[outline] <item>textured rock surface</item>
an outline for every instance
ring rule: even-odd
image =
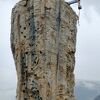
[[[75,60],[74,53],[75,55],[76,38],[76,34],[77,30],[76,27],[77,17],[76,15],[71,8],[63,1],[65,0],[22,0],[14,7],[12,11],[11,42],[11,46],[13,55],[15,62],[17,73],[18,80],[17,87],[17,100],[75,100],[74,93],[74,75],[73,71],[74,71]]]

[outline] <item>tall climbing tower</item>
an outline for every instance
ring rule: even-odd
[[[76,36],[77,30],[76,26],[77,22],[77,16],[70,6],[63,0],[23,0],[18,3],[15,6],[12,10],[11,35],[11,47],[15,63],[17,74],[18,81],[17,84],[17,93],[16,100],[75,100],[74,93],[74,84],[75,86],[74,77],[74,72],[75,60],[76,40]]]

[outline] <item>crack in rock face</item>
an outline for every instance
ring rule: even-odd
[[[74,91],[74,84],[75,86],[74,77],[74,72],[73,74],[75,63],[76,39],[77,27],[76,28],[77,20],[77,16],[70,6],[63,0],[23,0],[18,2],[12,10],[11,27],[11,47],[16,67],[18,81],[17,86],[17,93],[16,100],[75,100]]]

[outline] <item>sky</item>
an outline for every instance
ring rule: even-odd
[[[100,27],[99,29],[100,23],[100,0],[82,0],[81,4],[83,9],[81,11],[80,17],[80,21],[79,25],[77,25],[78,30],[77,35],[76,56],[75,75],[76,79],[89,80],[100,81],[100,44],[99,46],[100,40]],[[12,8],[18,0],[0,0],[0,99],[2,100],[6,100],[6,98],[10,98],[7,100],[14,100],[16,91],[15,89],[16,87],[16,71],[12,55],[10,47],[10,30],[11,26],[10,21],[11,23],[11,10]],[[77,4],[73,6],[73,10],[77,8]],[[6,91],[10,90],[9,91],[9,92]],[[4,95],[5,93],[5,97]],[[12,95],[13,93],[13,97]],[[9,96],[10,95],[12,96]]]

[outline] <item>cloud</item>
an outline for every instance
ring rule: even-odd
[[[10,90],[1,91],[0,89],[0,100],[16,100],[16,93],[15,89],[12,89]]]
[[[100,14],[100,0],[81,0],[81,2],[83,6],[84,9],[87,10],[88,10],[89,7],[93,6],[96,11]]]
[[[11,19],[10,21],[11,17],[11,10],[14,5],[15,5],[16,1],[17,0],[0,0],[0,26],[1,30],[0,28],[0,58],[1,56],[0,61],[0,100],[15,100],[16,90],[16,72],[14,63],[13,58],[11,53],[10,44],[10,28],[11,24],[10,26]]]
[[[9,2],[7,1],[15,2],[20,0],[0,0],[0,2],[2,1],[5,2]]]
[[[89,6],[88,14],[86,15],[91,18],[91,22],[89,24],[86,17],[87,16],[84,16],[85,11],[83,10],[82,9],[80,20],[80,25],[78,29],[77,38],[77,42],[76,63],[76,68],[75,70],[76,78],[82,79],[93,80],[100,80],[99,75],[100,77],[100,60],[99,62],[100,56],[100,45],[99,47],[100,39],[100,33],[99,35],[100,30],[99,26],[100,21],[99,18],[100,20],[99,16],[100,17],[98,13],[93,9],[93,6]]]

